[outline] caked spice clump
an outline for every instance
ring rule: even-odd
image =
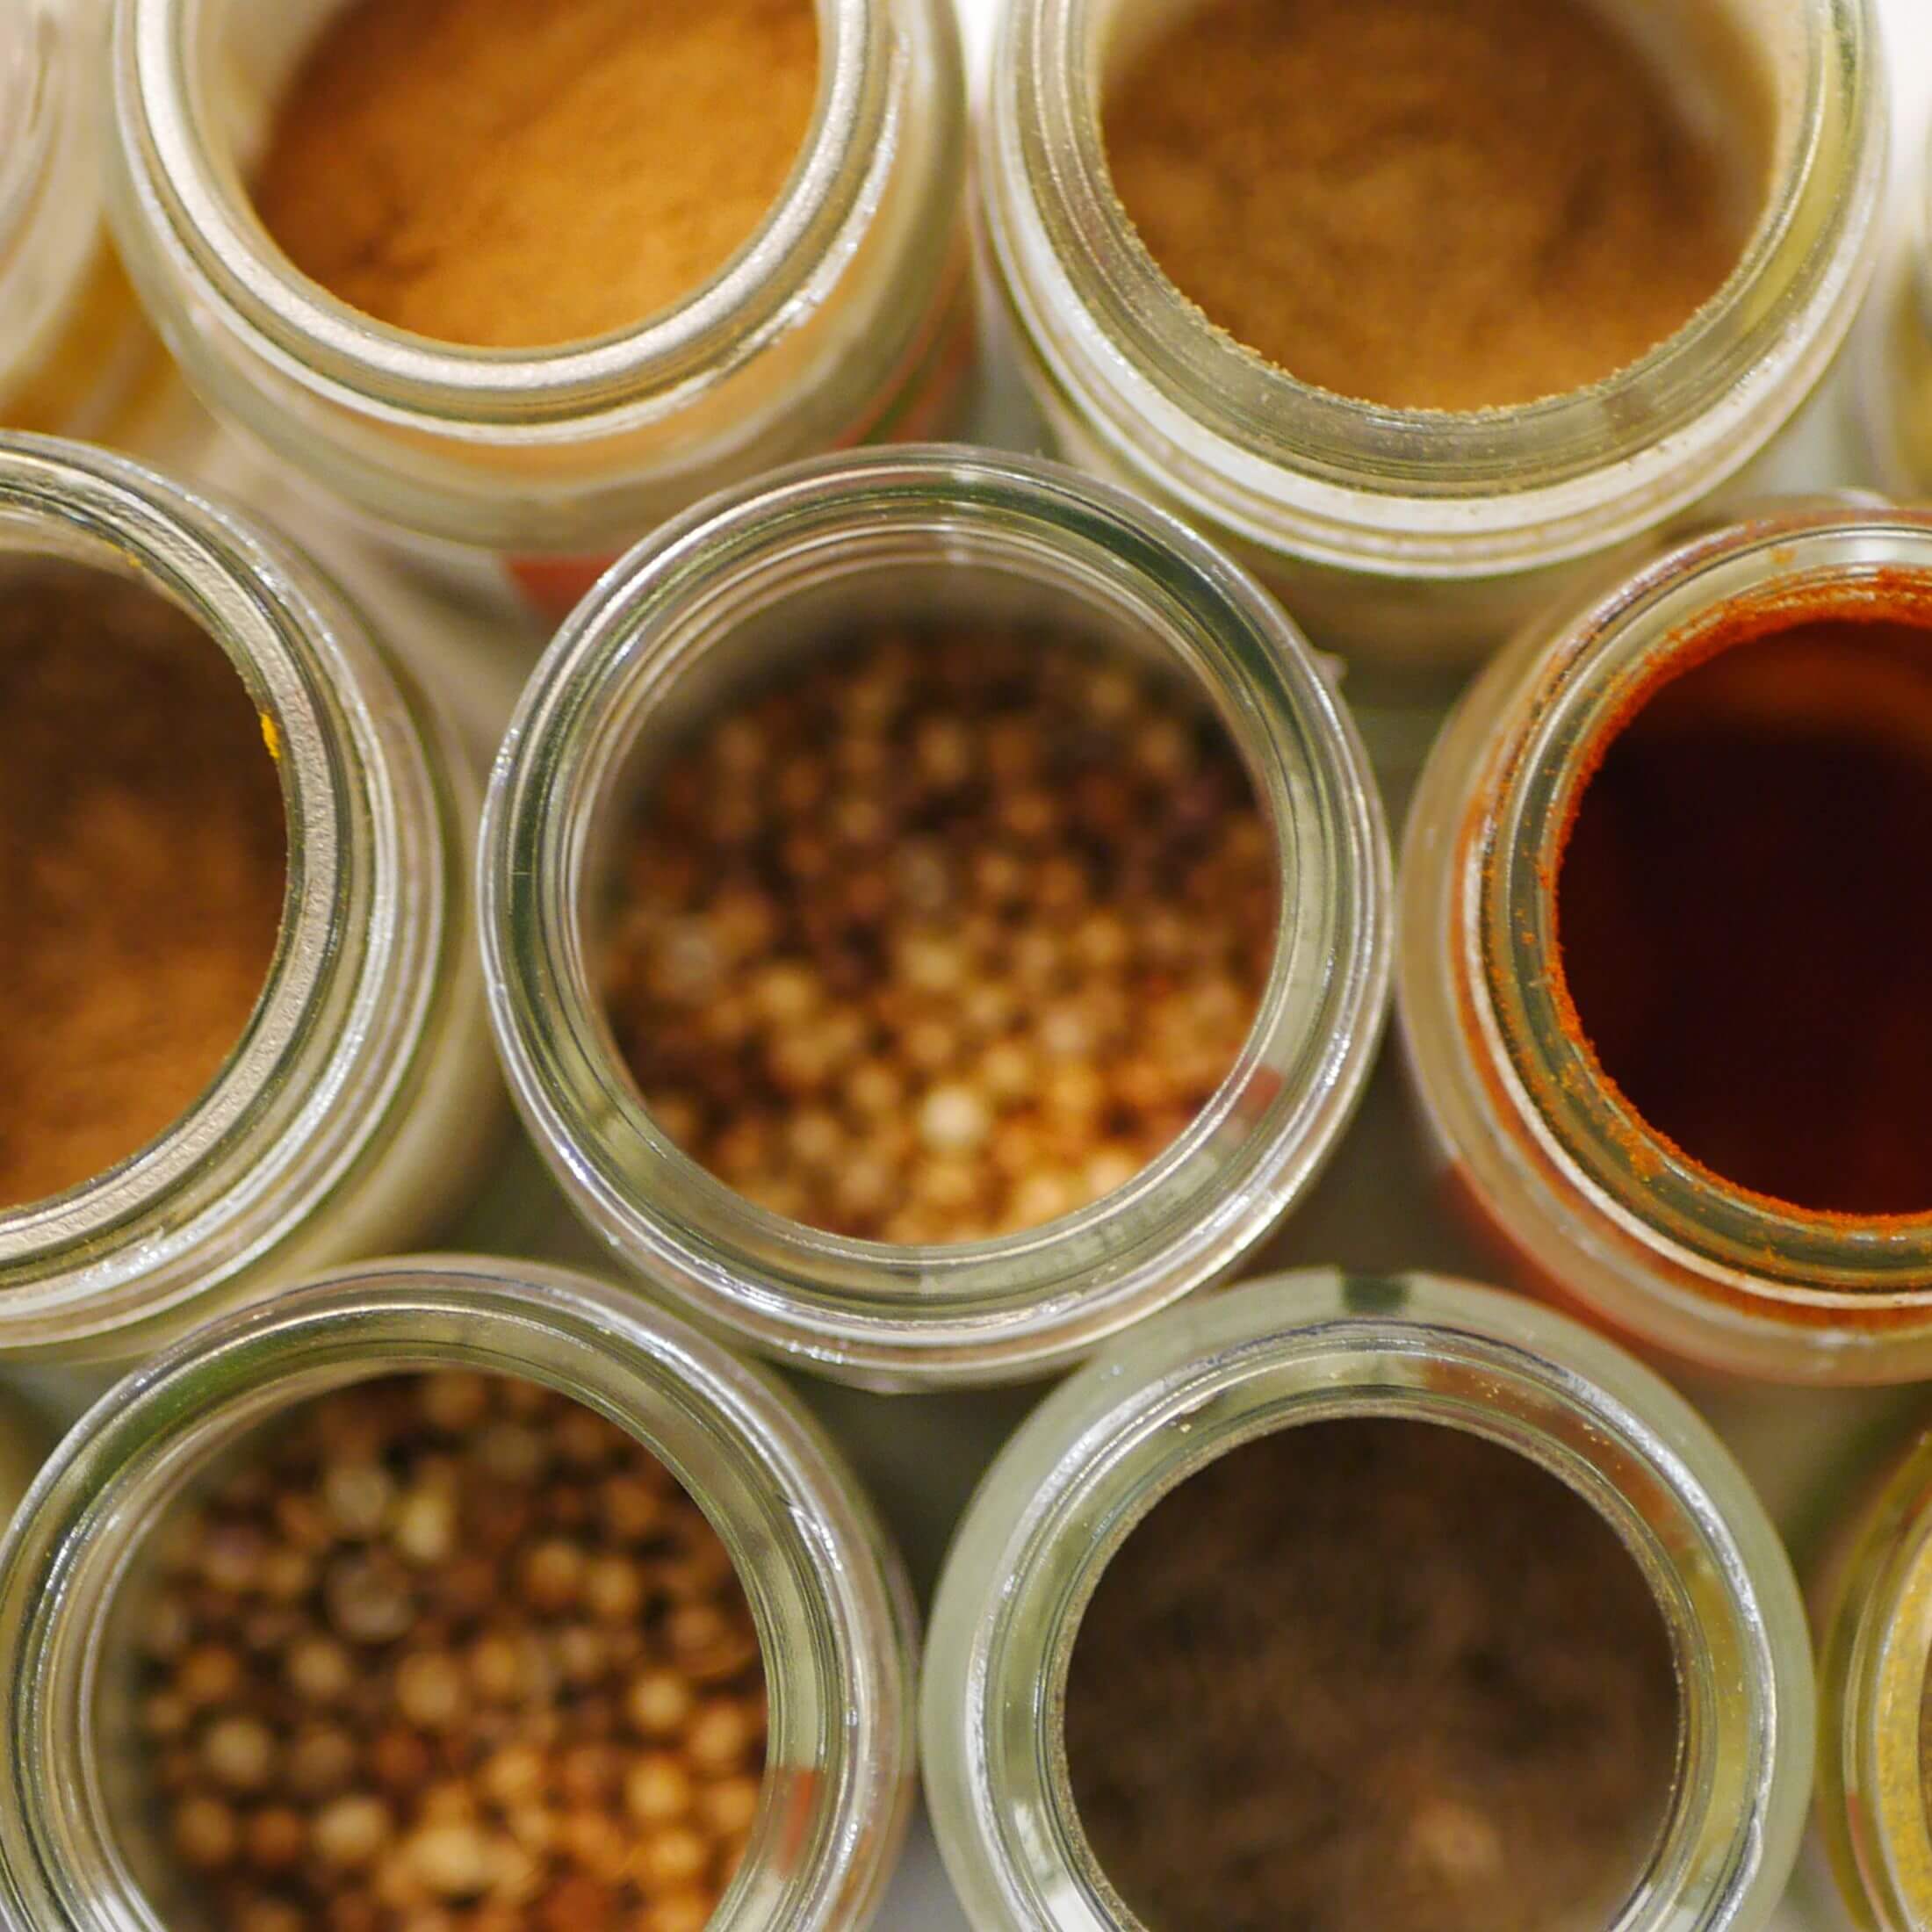
[[[194,619],[142,585],[68,564],[11,565],[0,587],[0,1208],[42,1198],[88,1181],[159,1136],[201,1096],[240,1041],[270,970],[283,909],[287,831],[281,788],[256,708],[229,660]]]
[[[701,1932],[736,1867],[761,1802],[765,1709],[759,1640],[728,1554],[697,1508],[639,1443],[588,1409],[524,1381],[448,1372],[365,1383],[311,1403],[263,1449],[161,1530],[155,1596],[138,1624],[144,1683],[137,1715],[166,1845],[225,1932]]]
[[[960,629],[881,637],[833,654],[721,718],[657,777],[631,832],[605,984],[616,1036],[654,1119],[693,1157],[755,1201],[794,1219],[848,1236],[900,1243],[955,1242],[1022,1229],[1063,1215],[1121,1186],[1181,1132],[1232,1067],[1253,1020],[1273,951],[1278,893],[1273,842],[1237,755],[1220,724],[1163,684],[1056,635]]]
[[[1307,1424],[1236,1448],[1159,1502],[1106,1568],[1077,1633],[1063,1707],[1067,1770],[1080,1819],[1102,1870],[1150,1932],[1579,1932],[1612,1922],[1669,1807],[1679,1710],[1671,1644],[1644,1576],[1611,1527],[1580,1496],[1524,1457],[1463,1432],[1427,1424],[1376,1418]]]

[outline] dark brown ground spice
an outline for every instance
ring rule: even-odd
[[[35,1200],[85,1181],[154,1140],[195,1101],[237,1043],[269,973],[282,912],[286,839],[283,796],[255,708],[228,660],[192,619],[143,587],[79,567],[33,564],[0,574],[0,1206]]]
[[[1164,684],[1059,633],[962,628],[859,638],[713,721],[651,783],[620,858],[623,875],[604,970],[609,1019],[627,1063],[657,1122],[694,1158],[774,1212],[851,1236],[902,1243],[973,1239],[1054,1220],[1121,1186],[1185,1128],[1236,1063],[1272,964],[1280,889],[1274,844],[1235,747],[1218,721]]]
[[[1760,188],[1732,192],[1720,158],[1694,133],[1645,60],[1588,4],[1554,0],[1211,0],[1157,36],[1111,85],[1103,113],[1114,189],[1157,261],[1183,293],[1236,340],[1303,380],[1352,397],[1405,407],[1471,410],[1525,402],[1606,378],[1673,334],[1715,292],[1738,262]]]
[[[1667,1813],[1677,1747],[1678,1706],[1670,1641],[1644,1577],[1613,1532],[1579,1496],[1526,1459],[1462,1432],[1413,1422],[1370,1418],[1302,1425],[1234,1449],[1160,1502],[1107,1566],[1078,1632],[1065,1697],[1066,1763],[1080,1819],[1107,1877],[1150,1932],[1555,1932],[1606,1923],[1634,1880]]]
[[[1932,1212],[1932,625],[1818,619],[1722,651],[1649,694],[1611,739],[1580,799],[1558,878],[1557,904],[1563,988],[1604,1073],[1647,1124],[1695,1162],[1737,1186],[1811,1212],[1868,1217]]]

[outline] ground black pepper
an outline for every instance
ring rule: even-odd
[[[1677,1698],[1669,1639],[1641,1572],[1605,1521],[1565,1486],[1523,1457],[1465,1433],[1423,1423],[1374,1419],[1307,1424],[1236,1448],[1161,1501],[1104,1570],[1072,1649],[1063,1719],[1067,1768],[1080,1820],[1104,1872],[1150,1932],[1549,1932],[1607,1923],[1635,1877],[1667,1810],[1676,1749]]]

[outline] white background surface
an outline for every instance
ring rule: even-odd
[[[1481,1272],[1481,1261],[1436,1214],[1411,1142],[1399,1089],[1384,1064],[1364,1112],[1327,1179],[1287,1228],[1272,1257],[1285,1265],[1341,1263],[1359,1269]],[[815,1398],[847,1438],[905,1539],[924,1588],[951,1514],[1024,1401],[926,1399],[890,1405],[833,1393]],[[1811,1532],[1806,1511],[1830,1481],[1821,1474],[1894,1430],[1924,1399],[1912,1395],[1726,1394],[1699,1398],[1753,1474],[1789,1537],[1801,1546]],[[1904,227],[1932,112],[1932,0],[1878,0],[1893,76],[1895,158],[1891,220],[1895,232]],[[1778,465],[1778,487],[1806,491],[1868,481],[1846,426],[1849,407],[1842,385],[1825,395]],[[876,1932],[966,1932],[967,1921],[949,1892],[922,1820],[880,1919]],[[998,0],[958,0],[977,86],[987,58]],[[1802,1877],[1773,1932],[1812,1932],[1830,1921],[1806,1904]],[[1397,793],[1417,746],[1381,747],[1388,789]]]

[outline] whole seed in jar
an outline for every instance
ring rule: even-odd
[[[622,856],[621,898],[604,962],[608,1010],[616,1040],[653,1119],[684,1151],[745,1195],[786,1217],[844,1235],[903,1244],[957,1242],[1025,1229],[1070,1213],[1122,1186],[1182,1132],[1231,1069],[1253,1020],[1272,956],[1279,891],[1273,840],[1234,746],[1216,720],[1160,681],[1061,632],[957,628],[877,634],[837,648],[715,719],[649,783]]]
[[[766,1704],[758,1638],[728,1553],[697,1507],[643,1445],[590,1410],[528,1382],[446,1371],[356,1385],[299,1409],[266,1446],[159,1530],[156,1593],[140,1619],[142,1682],[138,1722],[164,1842],[219,1927],[236,1932],[496,1932],[697,1931],[708,1922],[739,1862],[761,1804]]]

